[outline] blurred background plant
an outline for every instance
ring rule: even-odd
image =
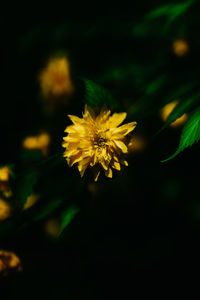
[[[192,266],[199,264],[200,213],[198,164],[200,131],[200,67],[199,58],[200,42],[198,38],[200,29],[198,1],[142,1],[136,1],[134,9],[124,8],[122,4],[109,8],[100,7],[97,13],[91,17],[85,6],[86,13],[72,9],[63,16],[59,14],[53,18],[47,14],[37,18],[27,14],[21,18],[9,15],[3,34],[1,122],[2,134],[0,180],[0,270],[2,286],[6,287],[11,300],[13,295],[23,298],[29,294],[29,299],[56,297],[60,299],[67,289],[67,299],[103,299],[107,289],[118,291],[140,286],[158,274],[171,276],[171,280],[192,270]],[[67,113],[81,116],[85,103],[92,107],[108,107],[114,112],[127,112],[127,122],[137,121],[137,126],[129,144],[128,167],[112,179],[103,178],[95,184],[89,172],[82,180],[76,168],[69,169],[63,157],[62,141],[64,130],[69,123]]]

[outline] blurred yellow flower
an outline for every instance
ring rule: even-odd
[[[0,167],[0,190],[3,194],[7,198],[11,196],[12,194],[9,184],[10,178],[12,173],[9,167],[7,166],[3,166],[5,167]]]
[[[39,195],[35,194],[30,194],[32,195],[28,196],[24,205],[24,210],[26,210],[33,206],[39,199]]]
[[[9,204],[3,199],[0,198],[0,221],[3,221],[7,219],[11,214],[11,208]]]
[[[44,97],[47,98],[55,97],[59,97],[63,95],[70,95],[73,93],[74,89],[73,85],[71,81],[69,63],[66,57],[62,57],[58,58],[51,58],[47,65],[41,72],[39,76],[39,79],[42,92]]]
[[[161,119],[165,122],[170,114],[178,103],[178,101],[174,101],[170,103],[169,103],[162,108],[161,113]],[[168,126],[174,127],[178,127],[184,124],[188,117],[186,113],[181,116],[181,117],[177,119]]]
[[[136,127],[137,123],[133,122],[120,126],[119,125],[123,122],[127,115],[126,113],[115,113],[111,116],[111,110],[102,110],[99,115],[96,116],[93,110],[86,105],[82,118],[72,115],[68,115],[73,123],[73,125],[68,126],[64,131],[69,134],[64,138],[63,147],[66,148],[64,155],[70,167],[77,163],[78,165],[78,169],[82,177],[87,167],[92,167],[94,174],[94,180],[97,181],[102,167],[107,177],[112,178],[112,169],[121,170],[121,164],[127,166],[128,164],[124,157],[128,152],[126,136]]]
[[[189,50],[189,45],[186,40],[182,39],[178,39],[174,41],[173,44],[173,49],[174,53],[178,56],[183,56],[187,54]]]
[[[137,151],[138,152],[143,151],[147,144],[147,142],[143,137],[138,135],[134,135],[133,138],[132,136],[128,145],[128,148],[129,152]]]
[[[22,270],[21,263],[19,258],[15,253],[7,251],[1,250],[0,251],[0,273],[3,273],[3,275],[7,275],[9,271],[13,270],[17,271],[21,271]]]
[[[62,224],[60,220],[55,218],[50,218],[45,224],[45,231],[48,236],[54,238],[58,237],[61,230]]]
[[[0,181],[7,181],[5,182],[9,181],[10,177],[10,173],[11,175],[9,167],[5,166],[3,167],[1,167],[0,170]]]
[[[48,149],[50,142],[50,135],[47,133],[41,133],[40,135],[36,136],[29,136],[24,139],[22,145],[23,143],[23,147],[28,150],[40,150],[43,154],[45,157],[48,153]]]

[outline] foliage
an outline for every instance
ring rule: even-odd
[[[153,1],[142,0],[135,3],[135,10],[128,9],[123,13],[123,3],[110,9],[111,14],[98,11],[96,16],[89,17],[89,12],[78,17],[76,7],[75,18],[69,8],[63,19],[58,13],[53,22],[51,17],[46,23],[44,14],[40,19],[24,20],[20,26],[20,19],[16,13],[16,21],[6,20],[8,34],[2,42],[5,51],[2,87],[2,110],[0,122],[2,130],[1,157],[0,165],[12,166],[11,180],[5,184],[0,182],[0,196],[11,208],[11,215],[0,223],[0,242],[8,247],[17,247],[23,253],[23,247],[28,247],[27,236],[37,245],[37,240],[45,239],[41,233],[45,223],[50,217],[57,218],[61,223],[61,227],[52,251],[54,259],[54,246],[63,245],[64,258],[75,249],[78,257],[80,245],[84,245],[88,257],[94,255],[94,261],[98,261],[102,251],[101,242],[106,247],[113,243],[113,247],[108,256],[108,266],[112,260],[116,266],[114,251],[120,251],[127,266],[131,260],[132,266],[152,266],[162,252],[164,258],[166,250],[170,251],[181,227],[175,219],[199,209],[199,202],[194,194],[198,187],[197,178],[193,170],[196,160],[196,152],[200,138],[200,69],[199,58],[200,42],[198,38],[200,29],[198,0],[169,1],[159,6]],[[109,108],[113,112],[127,112],[127,122],[137,121],[137,126],[133,136],[133,149],[128,155],[129,167],[121,169],[121,175],[113,174],[113,180],[100,179],[98,184],[93,182],[93,178],[89,172],[81,178],[75,167],[69,168],[63,155],[64,150],[62,144],[65,128],[70,124],[67,115],[81,115],[86,104],[94,109]],[[46,98],[41,90],[40,74],[50,60],[55,58],[66,57],[66,74],[73,86],[67,95],[59,95],[56,99],[55,93]],[[47,148],[27,149],[23,148],[23,141],[26,136],[34,137],[46,131],[51,139]],[[178,103],[165,120],[161,119],[161,111],[166,105],[176,101]],[[174,128],[169,125],[185,114],[188,118],[181,128]],[[23,208],[30,195],[38,195],[39,200],[27,209]],[[142,152],[136,150],[137,136],[145,142]],[[53,70],[51,76],[58,84],[62,76]],[[179,46],[186,47],[177,53],[173,44],[178,41],[182,41]],[[185,162],[181,171],[177,157],[183,151],[181,159]],[[172,234],[172,241],[166,246],[163,237]],[[133,245],[129,255],[130,260],[126,263],[126,254],[129,244]],[[20,249],[17,238],[24,240]],[[12,192],[10,195],[3,190],[9,187]],[[86,268],[80,254],[81,268]],[[158,247],[155,231],[160,238]],[[166,164],[160,164],[160,158],[169,157],[162,160]],[[191,177],[184,176],[188,170]],[[179,140],[177,151],[173,152]],[[69,262],[66,269],[75,262]],[[99,236],[103,241],[97,243]],[[183,237],[182,245],[186,245]]]
[[[180,140],[179,146],[176,152],[171,156],[167,159],[166,159],[161,162],[165,162],[173,158],[179,154],[180,152],[189,147],[193,145],[194,143],[199,141],[200,139],[200,108],[197,108],[190,116],[183,128]]]

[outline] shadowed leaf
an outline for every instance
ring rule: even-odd
[[[150,12],[146,17],[148,19],[155,19],[164,16],[168,16],[170,19],[172,21],[178,17],[182,14],[186,12],[189,7],[196,1],[192,0],[189,0],[191,1],[181,2],[183,3],[168,4],[160,7]]]
[[[190,98],[183,102],[178,103],[173,110],[169,115],[165,123],[162,127],[158,132],[159,133],[166,128],[166,127],[177,119],[179,118],[196,104],[200,99],[200,95],[198,94],[191,98]]]
[[[84,78],[83,80],[85,85],[85,103],[92,107],[99,107],[105,105],[109,107],[113,107],[116,106],[116,103],[113,98],[109,91],[108,91],[101,86],[97,84],[90,80]]]
[[[170,160],[176,156],[182,151],[200,140],[200,108],[197,108],[191,115],[185,124],[184,128],[183,128],[180,140],[179,146],[176,152],[171,156],[167,159],[161,161],[161,162],[165,162],[169,160]]]
[[[24,205],[26,201],[28,196],[31,195],[34,189],[34,185],[36,184],[38,177],[38,172],[35,170],[23,176],[21,180],[20,181],[18,189],[18,198],[21,204]]]
[[[73,207],[70,207],[62,213],[62,227],[60,233],[61,234],[65,228],[69,225],[74,217],[79,211],[79,209],[75,206],[71,206]]]
[[[146,94],[149,95],[156,93],[156,92],[162,88],[166,81],[166,76],[164,75],[162,76],[160,76],[153,81],[147,86],[146,90]]]
[[[44,218],[50,214],[62,203],[62,199],[57,199],[49,203],[35,216],[34,220],[36,221],[40,220]]]

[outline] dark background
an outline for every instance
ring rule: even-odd
[[[48,59],[58,52],[67,53],[70,60],[74,79],[83,76],[101,84],[108,89],[118,100],[120,111],[127,111],[129,120],[136,120],[129,113],[125,99],[130,103],[143,99],[146,84],[153,78],[165,74],[168,82],[151,97],[157,99],[155,105],[150,106],[149,113],[139,113],[135,116],[138,123],[135,131],[145,137],[148,143],[146,149],[141,153],[133,154],[129,159],[129,167],[111,180],[102,178],[96,185],[95,194],[87,190],[91,180],[89,175],[81,180],[75,168],[69,169],[64,161],[54,165],[44,165],[41,169],[41,175],[35,188],[44,192],[44,201],[48,202],[48,197],[60,195],[65,199],[61,207],[51,214],[57,216],[66,204],[73,203],[79,206],[80,211],[60,239],[51,239],[46,236],[43,229],[45,220],[34,222],[18,233],[12,230],[1,239],[1,248],[16,252],[22,260],[23,272],[1,279],[2,285],[6,292],[8,299],[27,297],[31,299],[104,299],[111,292],[111,299],[120,292],[134,295],[138,292],[156,292],[159,285],[165,290],[177,285],[178,279],[187,279],[199,268],[200,203],[198,193],[199,176],[198,171],[199,145],[188,149],[171,161],[164,163],[159,162],[173,153],[178,145],[180,129],[168,128],[157,136],[153,135],[163,126],[159,116],[159,102],[166,93],[176,85],[183,85],[192,78],[198,81],[199,71],[199,8],[196,3],[183,18],[176,21],[170,31],[165,34],[158,33],[166,23],[165,19],[148,25],[153,29],[146,33],[143,38],[131,35],[131,28],[143,22],[144,15],[163,4],[162,1],[143,1],[135,2],[133,9],[118,4],[108,7],[100,5],[93,13],[90,6],[75,8],[69,5],[65,12],[55,9],[54,14],[50,9],[44,13],[35,14],[31,6],[26,13],[6,13],[3,19],[2,40],[1,119],[1,164],[12,163],[21,171],[25,172],[28,168],[21,155],[21,142],[24,136],[35,133],[40,129],[47,129],[52,135],[53,142],[51,153],[53,155],[62,151],[61,147],[63,132],[67,124],[66,114],[74,112],[80,115],[84,107],[83,92],[77,83],[77,94],[68,107],[52,118],[48,118],[44,113],[39,89],[38,74]],[[172,41],[181,36],[187,38],[192,48],[187,57],[177,58],[172,51]],[[105,79],[110,70],[134,64],[138,66],[137,71],[128,73],[116,80],[111,76]],[[20,217],[15,224],[20,227]]]

